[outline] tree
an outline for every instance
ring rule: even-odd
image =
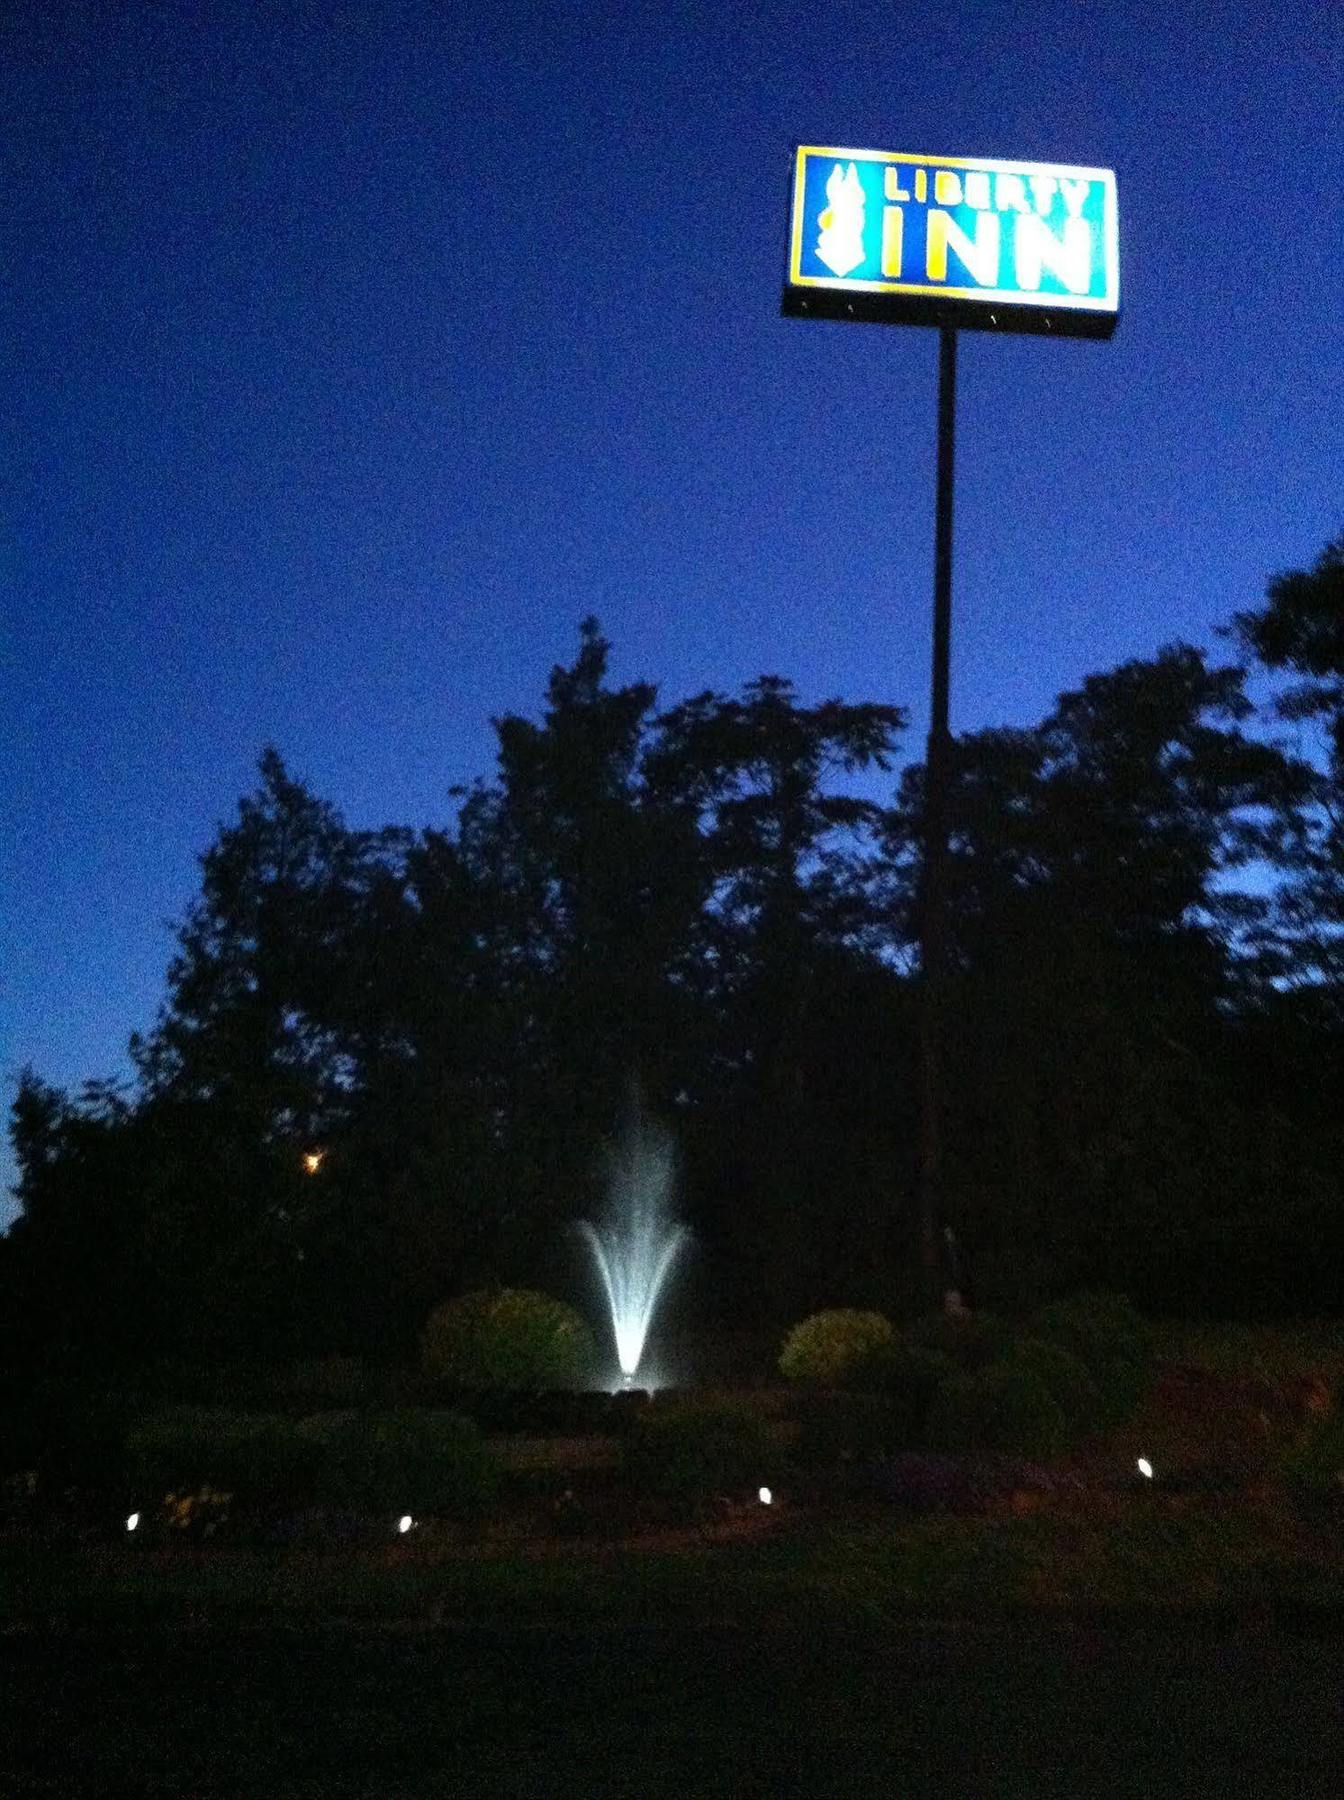
[[[64,1365],[85,1359],[119,1364],[162,1345],[161,1298],[149,1260],[142,1198],[143,1135],[127,1095],[109,1083],[88,1083],[78,1100],[25,1069],[11,1110],[11,1138],[19,1173],[17,1196],[21,1211],[5,1242],[8,1294],[5,1323],[12,1362]]]
[[[394,1049],[387,997],[404,916],[406,832],[351,832],[335,810],[290,776],[275,749],[266,749],[259,762],[260,783],[201,859],[202,889],[181,927],[167,979],[168,994],[152,1034],[132,1042],[149,1145],[154,1245],[168,1288],[179,1296],[181,1331],[213,1346],[296,1342],[321,1306],[312,1279],[335,1228],[351,1229],[350,1210],[340,1204],[349,1162],[340,1153],[371,1084],[371,1070]],[[368,1253],[376,1233],[376,1213],[364,1215],[354,1241]],[[325,1156],[321,1179],[310,1179],[303,1157],[314,1151]]]
[[[1293,857],[1293,878],[1285,885],[1264,943],[1278,976],[1310,991],[1303,998],[1330,1009],[1337,1024],[1344,1023],[1344,539],[1343,535],[1327,545],[1311,569],[1282,573],[1270,581],[1264,606],[1235,614],[1233,629],[1241,641],[1270,670],[1290,672],[1297,680],[1278,698],[1276,710],[1284,719],[1319,722],[1324,732],[1324,753],[1312,784],[1311,802]]]
[[[696,819],[706,892],[682,971],[713,1027],[691,1089],[705,1163],[716,1165],[718,1194],[705,1221],[718,1255],[740,1271],[739,1294],[759,1309],[789,1314],[823,1297],[814,1286],[840,1264],[875,1293],[890,1276],[901,1087],[895,1058],[884,1055],[899,1008],[895,979],[881,957],[887,934],[876,865],[882,806],[838,787],[838,780],[871,769],[887,772],[905,713],[896,706],[828,701],[804,707],[787,681],[767,675],[747,685],[740,698],[705,692],[661,715],[642,767],[647,788],[665,805]],[[872,1021],[873,1036],[855,1040],[859,1020]]]
[[[657,1095],[675,1088],[686,1020],[673,972],[702,898],[702,870],[693,817],[650,790],[640,774],[644,740],[656,695],[652,684],[607,685],[609,646],[592,617],[583,622],[576,662],[552,669],[541,724],[513,714],[494,720],[499,747],[497,776],[468,790],[458,818],[457,846],[465,871],[482,896],[482,973],[507,1024],[494,1070],[503,1149],[511,1163],[513,1189],[525,1215],[559,1219],[583,1204],[600,1148],[636,1075]]]
[[[1032,731],[988,732],[960,740],[954,749],[949,894],[956,973],[949,1010],[953,1127],[949,1135],[954,1224],[979,1264],[981,1298],[1030,1301],[1043,1284],[1116,1274],[1154,1285],[1179,1263],[1171,1253],[1186,1220],[1215,1211],[1226,1172],[1217,1151],[1231,1103],[1224,1074],[1236,1012],[1255,983],[1242,946],[1265,902],[1235,883],[1248,862],[1275,849],[1305,779],[1300,765],[1250,736],[1241,670],[1210,667],[1201,652],[1177,644],[1152,659],[1089,678]],[[903,783],[896,846],[910,908],[918,874],[909,845],[921,795],[918,774]]]

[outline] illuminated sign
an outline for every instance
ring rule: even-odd
[[[1116,181],[1111,170],[1000,160],[930,156],[806,146],[794,155],[788,257],[782,309],[792,315],[1108,337],[1116,326],[1119,298]]]

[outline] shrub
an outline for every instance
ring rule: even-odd
[[[781,1350],[778,1368],[787,1379],[822,1386],[843,1385],[874,1353],[894,1339],[893,1324],[881,1313],[848,1309],[820,1310],[793,1327]]]
[[[983,1368],[1007,1354],[1016,1340],[1012,1327],[992,1314],[981,1312],[952,1315],[937,1311],[923,1314],[906,1325],[901,1332],[902,1341],[910,1348],[937,1354],[959,1369],[965,1371]]]
[[[284,1365],[255,1359],[197,1362],[175,1357],[162,1360],[144,1373],[157,1400],[163,1406],[190,1406],[241,1411],[271,1411],[282,1403]]]
[[[751,1405],[723,1399],[702,1399],[649,1407],[635,1416],[623,1441],[623,1466],[641,1496],[693,1506],[715,1497],[756,1488],[777,1459],[768,1422]]]
[[[874,1488],[879,1497],[918,1512],[966,1510],[979,1504],[980,1494],[970,1465],[963,1458],[926,1452],[905,1452],[892,1457],[874,1473]]]
[[[909,1446],[911,1440],[907,1433],[905,1416],[899,1404],[879,1393],[826,1390],[809,1390],[800,1395],[794,1412],[800,1426],[795,1452],[802,1467],[866,1466]]]
[[[596,1366],[596,1346],[590,1329],[574,1308],[540,1293],[522,1289],[497,1288],[470,1293],[443,1304],[429,1317],[422,1340],[425,1368],[436,1380],[466,1390],[543,1390],[582,1382]]]
[[[357,1407],[377,1400],[370,1372],[360,1358],[340,1356],[329,1356],[297,1362],[283,1370],[277,1383],[277,1391],[286,1402],[329,1407]]]
[[[1006,1366],[1026,1373],[1041,1383],[1060,1408],[1070,1442],[1098,1430],[1105,1416],[1098,1384],[1080,1359],[1059,1344],[1040,1339],[1024,1338],[1019,1341],[1003,1361]]]
[[[1282,1472],[1289,1489],[1302,1499],[1344,1501],[1344,1417],[1325,1415],[1289,1451],[1283,1461]]]
[[[1123,1357],[1136,1362],[1152,1357],[1155,1337],[1149,1325],[1124,1296],[1101,1292],[1085,1292],[1043,1307],[1030,1319],[1031,1335],[1061,1341],[1090,1367],[1111,1357]]]
[[[932,1406],[929,1423],[929,1438],[936,1449],[954,1453],[1054,1458],[1065,1450],[1068,1434],[1062,1409],[1042,1379],[1028,1367],[1003,1361],[969,1373],[955,1375],[941,1386]]]
[[[1101,1293],[1085,1293],[1043,1308],[1030,1319],[1027,1329],[1031,1337],[1058,1345],[1076,1357],[1088,1370],[1099,1392],[1099,1423],[1108,1426],[1121,1423],[1131,1414],[1151,1382],[1154,1358],[1153,1337],[1148,1325],[1123,1297]]]
[[[250,1500],[268,1503],[291,1503],[311,1495],[320,1463],[320,1449],[298,1431],[293,1422],[281,1415],[196,1407],[169,1407],[148,1416],[127,1432],[128,1473],[138,1487],[183,1492],[203,1486],[226,1489]]]
[[[843,1391],[805,1391],[790,1408],[799,1423],[798,1456],[807,1466],[862,1465],[924,1443],[930,1409],[940,1384],[952,1374],[953,1366],[948,1358],[889,1339],[850,1369]]]
[[[171,1492],[165,1495],[156,1522],[163,1530],[208,1539],[229,1525],[231,1515],[230,1510],[234,1497],[231,1492],[212,1488],[206,1483],[199,1488],[182,1492]]]
[[[499,1477],[498,1464],[474,1422],[459,1413],[421,1409],[407,1409],[387,1413],[337,1415],[304,1424],[305,1433],[321,1440],[324,1452],[319,1485],[320,1496],[328,1504],[367,1511],[465,1515],[479,1511],[496,1494]]]
[[[32,1470],[44,1491],[68,1488],[99,1490],[120,1485],[125,1434],[135,1403],[109,1386],[69,1379],[54,1379],[36,1386],[6,1409],[0,1453],[0,1474],[10,1475],[22,1470]]]
[[[894,1404],[905,1421],[906,1442],[914,1442],[922,1435],[933,1398],[942,1382],[955,1372],[955,1363],[943,1353],[896,1341],[881,1346],[855,1369],[847,1385],[861,1392],[878,1394]]]
[[[530,1396],[521,1422],[524,1429],[539,1436],[578,1436],[610,1433],[613,1428],[616,1396],[604,1390],[581,1391],[554,1390]]]

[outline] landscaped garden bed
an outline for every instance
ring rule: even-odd
[[[1344,1361],[1341,1333],[1260,1336],[1160,1337],[1142,1368],[1102,1345],[1104,1308],[1080,1308],[1024,1326],[928,1321],[891,1333],[859,1325],[862,1354],[846,1365],[847,1320],[837,1314],[811,1334],[826,1364],[824,1386],[796,1367],[793,1382],[744,1392],[466,1394],[459,1398],[494,1426],[449,1407],[367,1405],[303,1410],[310,1393],[293,1395],[287,1411],[140,1403],[52,1412],[36,1466],[9,1470],[3,1550],[8,1623],[162,1613],[175,1618],[280,1615],[432,1619],[506,1612],[626,1617],[694,1608],[711,1617],[821,1608],[824,1612],[1043,1608],[1344,1609],[1344,1451],[1336,1402]]]

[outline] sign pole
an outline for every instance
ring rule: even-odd
[[[920,1141],[919,1206],[920,1261],[929,1297],[954,1311],[961,1303],[944,1290],[939,1244],[940,1227],[945,1223],[943,1052],[948,952],[946,876],[948,859],[948,795],[950,776],[949,690],[957,333],[955,326],[940,326],[931,700],[925,774],[922,906],[920,910],[921,976],[919,1030],[920,1074]]]
[[[948,721],[957,327],[1109,340],[1119,317],[1119,225],[1115,172],[1106,168],[797,144],[792,155],[789,224],[781,308],[785,316],[939,327],[940,341],[931,706],[920,848],[918,1030],[919,1160],[916,1196],[921,1275],[931,1303],[953,1313],[963,1310],[957,1241],[947,1219],[945,1055],[952,955],[948,920],[949,826],[953,750]]]

